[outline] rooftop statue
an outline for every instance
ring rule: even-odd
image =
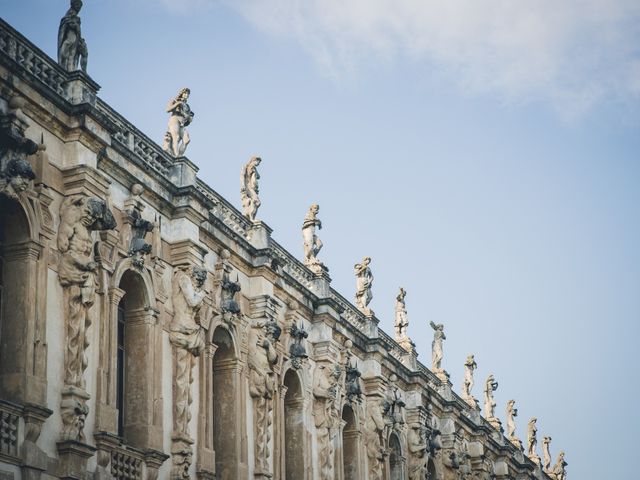
[[[259,197],[259,188],[258,181],[260,178],[257,168],[261,161],[261,157],[255,156],[250,159],[248,163],[243,166],[241,172],[241,196],[243,212],[243,215],[251,221],[255,221],[256,219],[257,212],[261,204]]]
[[[355,303],[359,310],[366,315],[372,315],[372,311],[368,306],[372,299],[371,289],[373,281],[373,276],[370,268],[371,258],[365,256],[362,262],[354,266],[354,269],[356,277],[356,290]]]
[[[183,156],[187,147],[190,142],[190,138],[186,127],[192,122],[194,115],[187,102],[190,95],[190,88],[182,88],[177,96],[168,103],[166,111],[171,114],[168,124],[168,129],[164,136],[163,149],[171,154],[175,157],[179,157]]]
[[[316,258],[317,255],[323,247],[323,242],[316,236],[316,228],[321,229],[322,225],[321,221],[317,218],[317,214],[319,211],[319,206],[316,204],[312,204],[309,209],[304,219],[302,230],[304,253],[304,264],[316,273],[321,273],[324,268],[323,264]]]
[[[431,320],[430,325],[434,331],[434,337],[432,343],[432,369],[435,371],[441,371],[442,369],[441,365],[443,357],[443,341],[447,339],[444,333],[444,324],[436,324]]]
[[[408,318],[405,300],[406,294],[404,288],[400,287],[400,291],[396,298],[395,311],[395,337],[396,341],[401,342],[406,341],[408,338],[407,332],[408,322]]]
[[[475,408],[477,407],[477,401],[473,397],[471,391],[474,385],[474,370],[477,369],[477,364],[474,358],[474,354],[470,354],[467,358],[464,365],[465,369],[463,384],[462,389],[462,396],[465,401],[470,405]]]
[[[495,419],[495,411],[496,403],[493,397],[493,392],[497,390],[499,384],[491,373],[487,379],[485,384],[485,388],[484,392],[485,396],[484,413],[487,420]]]
[[[535,448],[537,444],[537,427],[536,425],[537,419],[534,417],[530,419],[528,424],[527,439],[527,456],[534,461],[539,462],[539,458],[536,453]]]
[[[78,15],[83,5],[82,0],[71,0],[69,9],[63,18],[61,19],[58,34],[58,63],[66,70],[70,72],[77,70],[79,65],[82,70],[86,73],[87,67],[88,52],[86,43],[81,34],[81,20]]]

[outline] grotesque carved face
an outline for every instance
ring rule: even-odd
[[[111,212],[108,208],[105,201],[94,197],[92,197],[85,203],[85,214],[82,219],[83,225],[92,230],[110,230],[115,228],[117,224]]]
[[[197,286],[198,287],[202,287],[202,286],[205,282],[206,281],[207,273],[206,269],[199,267],[194,267],[192,272],[192,276]]]

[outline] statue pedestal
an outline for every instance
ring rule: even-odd
[[[491,418],[488,418],[487,420],[489,424],[499,432],[502,433],[503,431],[503,429],[501,423],[499,419],[495,417]]]
[[[434,369],[433,372],[443,383],[449,383],[449,381],[450,375],[443,369]]]
[[[541,465],[541,461],[540,457],[536,454],[535,453],[532,455],[527,457],[532,461],[532,462],[538,466]]]
[[[510,437],[509,440],[517,449],[521,451],[523,448],[522,442],[519,438],[515,437]]]
[[[87,460],[95,454],[96,448],[78,441],[72,440],[66,440],[57,443],[58,455],[59,455],[58,466],[58,478],[65,480],[85,480],[87,472]]]

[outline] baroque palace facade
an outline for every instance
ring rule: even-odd
[[[493,392],[498,386],[491,375],[483,385],[484,413],[472,393],[475,360],[468,357],[462,395],[456,394],[441,364],[444,326],[434,324],[432,369],[421,365],[406,331],[407,319],[402,288],[396,302],[396,330],[394,339],[378,328],[378,320],[368,307],[373,279],[368,258],[356,266],[357,295],[354,305],[331,288],[327,270],[316,257],[322,245],[316,234],[318,206],[312,206],[303,222],[304,260],[298,260],[272,239],[270,227],[255,218],[259,206],[256,156],[242,170],[242,213],[197,177],[197,167],[183,155],[189,142],[187,127],[192,118],[186,88],[168,104],[169,126],[161,147],[96,96],[100,86],[86,74],[87,46],[80,33],[80,1],[74,0],[60,26],[57,63],[0,19],[0,480],[90,479],[429,480],[470,479],[565,480],[564,453],[551,461],[548,436],[541,441],[543,459],[537,455],[537,431],[532,418],[524,443],[515,435],[514,402],[508,402],[505,429],[495,415]]]

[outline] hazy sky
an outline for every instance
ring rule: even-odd
[[[528,418],[538,416],[539,436],[552,435],[552,456],[565,449],[570,480],[633,479],[640,418],[635,403],[640,396],[637,345],[640,339],[640,1],[546,0],[511,2],[500,0],[87,0],[81,15],[89,52],[89,74],[102,86],[101,97],[159,143],[166,127],[165,103],[183,86],[191,87],[191,106],[195,113],[187,156],[199,166],[201,178],[239,207],[239,170],[252,154],[262,155],[260,217],[274,229],[274,238],[301,259],[301,223],[310,203],[319,202],[324,248],[319,257],[329,267],[334,287],[349,299],[356,289],[352,266],[365,255],[371,256],[374,281],[372,306],[387,333],[392,333],[394,300],[399,286],[406,287],[411,335],[425,364],[430,365],[431,320],[446,324],[444,365],[459,393],[465,357],[474,352],[479,366],[474,394],[479,398],[489,372],[499,381],[497,413],[503,420],[507,400],[515,398],[519,411],[517,435],[525,439]],[[58,23],[69,2],[62,0],[0,0],[0,15],[54,58]]]

